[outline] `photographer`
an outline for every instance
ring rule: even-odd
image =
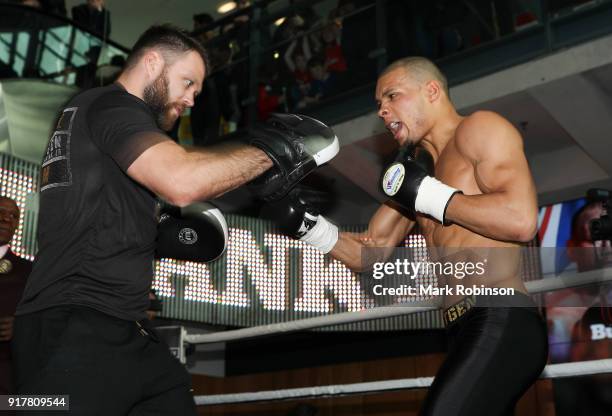
[[[609,232],[609,218],[607,214],[609,203],[609,192],[590,190],[587,197],[591,201],[575,214],[572,223],[572,237],[568,244],[568,254],[576,263],[579,273],[612,266],[612,250]],[[612,292],[609,285],[603,284],[599,286],[594,285],[581,288],[583,305],[591,305],[572,326],[569,357],[572,362],[612,358],[612,338],[607,336],[608,328],[612,328]],[[612,406],[612,398],[609,393],[612,389],[612,376],[606,374],[594,376],[571,378],[555,381],[555,388],[557,399],[563,405],[559,407],[558,416],[579,414],[600,415],[609,414],[609,410]]]

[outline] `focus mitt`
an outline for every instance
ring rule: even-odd
[[[208,203],[198,202],[181,208],[174,206],[167,205],[162,208],[158,225],[158,231],[156,251],[156,258],[170,258],[198,262],[210,262],[222,255],[226,248],[228,239],[228,229],[226,221],[219,209]]]
[[[257,196],[265,201],[277,200],[286,195],[292,188],[317,167],[331,160],[339,151],[339,141],[331,128],[318,120],[307,116],[294,114],[273,114],[267,121],[252,128],[250,132],[250,144],[263,150],[274,163],[273,167],[248,184],[249,189]]]

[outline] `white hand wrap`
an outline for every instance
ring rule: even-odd
[[[308,231],[300,240],[306,242],[325,254],[329,253],[335,245],[338,239],[339,234],[338,227],[328,221],[321,215],[319,215],[316,223],[313,228]]]
[[[430,215],[442,223],[445,224],[444,218],[446,209],[450,200],[455,193],[462,192],[449,186],[430,176],[426,176],[419,186],[415,203],[415,209],[416,211]]]

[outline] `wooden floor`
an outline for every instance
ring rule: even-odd
[[[270,390],[394,379],[433,376],[443,360],[445,354],[432,354],[420,356],[388,359],[303,369],[221,378],[202,376],[193,376],[194,395],[203,395]],[[200,415],[231,416],[283,416],[287,415],[304,416],[371,416],[404,416],[417,415],[420,404],[426,394],[426,390],[405,390],[396,392],[305,400],[235,405],[202,406],[198,409]],[[555,416],[552,386],[551,380],[539,380],[523,397],[517,407],[516,415],[535,416]],[[307,409],[302,409],[305,413],[292,413],[298,405],[305,407],[311,406],[317,408],[319,413],[307,413]]]

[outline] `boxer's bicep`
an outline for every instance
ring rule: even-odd
[[[490,195],[494,206],[498,209],[506,209],[513,213],[513,218],[523,218],[525,222],[530,222],[537,217],[537,202],[535,186],[524,152],[522,138],[516,129],[506,120],[494,113],[484,113],[462,126],[457,135],[457,146],[459,150],[472,164],[474,168],[474,178],[479,188],[484,195]]]
[[[183,169],[188,158],[187,153],[183,148],[174,142],[170,141],[164,141],[148,148],[141,153],[127,168],[127,172],[130,177],[154,193],[171,203],[177,205],[183,205],[182,200],[186,198],[182,194],[188,192],[184,189],[182,177],[183,173]]]
[[[481,151],[480,159],[475,165],[475,178],[480,189],[484,194],[495,193],[503,195],[506,203],[519,209],[537,212],[537,207],[535,185],[533,181],[527,161],[523,151],[521,136],[499,134],[499,138],[495,139]]]

